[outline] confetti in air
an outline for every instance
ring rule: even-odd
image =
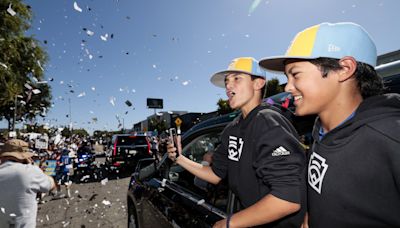
[[[35,89],[31,91],[35,94],[35,95],[40,93],[42,92],[38,89]]]
[[[102,34],[100,37],[103,41],[107,41],[108,35],[108,33],[107,33],[103,36]]]
[[[11,8],[12,4],[10,3],[8,8],[7,11],[11,16],[15,16],[16,14],[16,12]]]
[[[82,9],[78,6],[77,2],[74,2],[74,9],[79,12],[82,12]]]
[[[0,65],[4,67],[6,69],[8,69],[7,65],[5,65],[5,64],[0,62]]]
[[[110,97],[110,100],[109,100],[112,105],[115,106],[115,102],[116,98],[114,97]]]
[[[253,13],[259,5],[261,2],[261,0],[254,0],[249,9],[249,15]]]
[[[94,35],[94,32],[89,30],[86,31],[87,35],[92,36]]]
[[[78,98],[81,97],[85,96],[86,94],[87,93],[83,92],[81,93],[77,96]]]
[[[133,106],[132,105],[131,101],[127,100],[126,99],[125,104],[129,107]]]

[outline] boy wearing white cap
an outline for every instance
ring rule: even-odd
[[[298,138],[296,131],[289,121],[273,107],[268,105],[260,105],[265,85],[265,71],[258,67],[258,63],[254,58],[242,57],[233,60],[227,70],[214,74],[211,79],[212,83],[225,89],[229,100],[229,104],[232,109],[241,109],[241,114],[226,127],[221,136],[221,143],[214,153],[212,166],[203,166],[183,156],[176,157],[176,151],[180,154],[182,149],[178,138],[177,149],[170,144],[168,149],[169,157],[181,166],[200,178],[214,184],[220,183],[221,179],[227,178],[229,187],[239,198],[242,210],[216,223],[213,227],[250,227],[264,224],[263,227],[300,227],[305,211],[305,154]]]
[[[376,47],[369,35],[361,26],[353,23],[323,23],[303,30],[295,37],[285,56],[267,58],[259,62],[261,66],[270,70],[285,72],[288,80],[285,90],[293,95],[297,115],[318,114],[313,131],[314,142],[308,157],[308,223],[310,227],[400,227],[400,139],[400,96],[396,94],[382,95],[383,82],[374,69],[377,60]]]

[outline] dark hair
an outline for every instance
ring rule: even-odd
[[[266,82],[263,87],[262,87],[260,91],[261,91],[261,99],[264,98],[264,97],[266,93]],[[264,79],[264,78],[257,76],[251,75],[251,80],[254,80],[258,78],[263,79]]]
[[[357,62],[357,67],[354,75],[357,81],[358,87],[362,96],[364,99],[375,95],[379,95],[383,93],[384,89],[384,85],[381,77],[378,75],[373,67],[365,63]],[[322,74],[322,77],[326,77],[330,71],[336,71],[342,69],[342,67],[339,63],[339,59],[329,58],[325,58],[321,57],[316,59],[308,60],[313,64],[317,66],[320,70]]]

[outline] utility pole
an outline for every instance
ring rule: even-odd
[[[68,98],[69,106],[69,115],[70,123],[69,126],[71,132],[72,130],[72,123],[71,108],[71,100],[72,99]]]
[[[15,100],[14,112],[13,123],[13,127],[12,131],[15,131],[16,115],[17,113],[16,114],[17,110],[17,95],[15,95],[15,99],[14,102]]]

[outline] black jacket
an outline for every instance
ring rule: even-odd
[[[400,97],[397,93],[366,98],[356,110],[354,117],[326,134],[322,140],[316,140],[309,154],[308,177],[309,223],[310,227],[400,227]],[[320,128],[320,121],[317,119],[313,132],[314,139],[318,139],[318,132]]]
[[[227,178],[230,189],[234,192],[239,199],[243,207],[246,208],[254,204],[266,195],[271,194],[281,199],[303,205],[301,211],[288,216],[272,224],[266,225],[269,227],[300,227],[305,210],[306,192],[305,172],[306,168],[304,151],[298,140],[296,131],[289,121],[275,108],[268,105],[260,105],[251,111],[244,120],[240,115],[228,125],[224,130],[221,137],[222,143],[215,152],[213,158],[213,164],[212,168],[215,174],[222,178]]]

